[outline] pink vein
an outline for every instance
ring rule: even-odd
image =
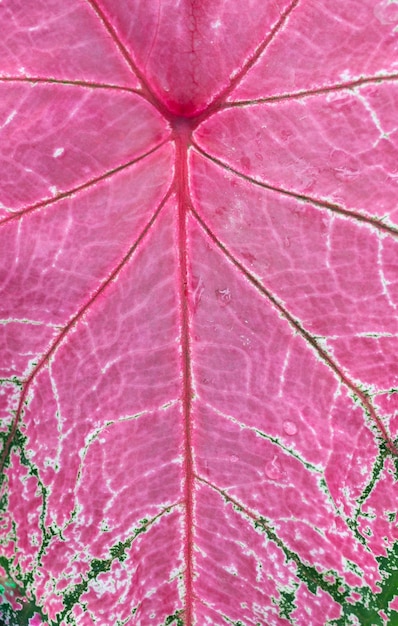
[[[195,474],[195,479],[215,492],[244,515],[260,525],[264,529],[268,536],[268,538],[281,548],[285,553],[287,547],[289,551],[289,557],[298,564],[302,564],[302,561],[298,555],[288,547],[285,543],[277,534],[274,528],[272,528],[265,518],[260,514],[255,513],[244,505],[238,500],[230,496],[225,490],[221,489],[211,482],[199,475]],[[350,532],[353,532],[350,527]],[[327,589],[324,590],[328,592]]]
[[[272,185],[268,183],[259,181],[237,170],[220,159],[207,153],[196,143],[192,141],[192,145],[198,153],[220,167],[234,174],[240,178],[257,186],[283,195],[297,200],[309,203],[319,208],[327,209],[346,218],[352,218],[358,221],[369,225],[383,232],[395,237],[398,236],[398,227],[389,225],[384,223],[379,219],[373,216],[358,213],[353,210],[347,209],[338,204],[316,198]]]
[[[21,395],[14,420],[0,459],[0,473],[2,472],[17,430],[30,387],[38,375],[48,362],[60,345],[87,312],[91,309],[93,304],[98,301],[100,297],[128,263],[139,245],[146,236],[154,224],[163,207],[172,193],[172,187],[170,187],[158,206],[151,218],[146,224],[137,238],[122,259],[97,289],[79,309],[77,312],[63,328],[56,338],[52,342],[47,350],[41,357],[36,365],[23,384]]]
[[[121,40],[115,29],[105,13],[101,8],[96,0],[85,0],[90,5],[105,29],[108,33],[135,77],[138,78],[142,86],[143,92],[147,99],[167,118],[169,117],[170,113],[168,110],[158,98],[146,79],[145,75],[141,71],[133,59],[128,49]]]
[[[358,388],[352,380],[340,370],[339,366],[335,363],[326,351],[318,344],[316,340],[300,323],[268,288],[263,285],[256,277],[247,270],[244,266],[228,249],[216,236],[195,209],[191,204],[191,212],[205,233],[224,255],[255,288],[262,296],[267,298],[274,308],[286,319],[289,324],[307,343],[319,356],[322,360],[336,375],[339,379],[352,393],[358,397],[366,412],[376,426],[391,452],[398,457],[398,450],[395,444],[390,437],[383,423],[377,414],[370,400],[366,394]]]
[[[398,80],[398,74],[391,74],[391,75],[364,77],[359,79],[314,89],[303,90],[295,92],[270,96],[262,98],[247,100],[243,100],[225,103],[220,106],[221,109],[254,105],[264,103],[269,103],[278,102],[282,100],[297,99],[320,95],[342,90],[349,89],[369,84],[376,84],[388,82],[394,82]]]
[[[199,475],[195,473],[195,479],[208,487],[227,500],[233,505],[240,509],[243,513],[249,517],[254,521],[259,522],[261,519],[261,515],[257,515],[253,512],[248,509],[240,502],[234,498],[230,496],[227,492],[219,488],[211,482]],[[265,528],[271,529],[263,520],[261,522]]]
[[[228,616],[227,613],[222,613],[221,610],[216,609],[209,603],[205,601],[201,598],[196,596],[198,602],[207,610],[207,614],[206,619],[209,620],[211,615],[217,616],[217,618],[223,620],[223,625],[226,621],[231,624],[240,624],[243,622],[235,622],[232,617]],[[245,582],[248,582],[247,578],[244,578]],[[213,623],[217,623],[214,620]],[[256,623],[259,624],[259,622]]]
[[[193,624],[193,493],[194,482],[193,473],[192,442],[192,382],[189,314],[187,298],[188,288],[187,228],[187,214],[190,204],[188,184],[187,158],[188,142],[187,137],[182,133],[176,136],[176,160],[175,183],[178,199],[178,252],[180,273],[179,284],[180,297],[181,337],[182,393],[184,428],[184,459],[185,481],[184,488],[185,512],[185,561],[186,565],[185,572],[185,622],[187,626]]]
[[[86,88],[114,90],[133,93],[146,99],[145,96],[141,90],[128,87],[111,84],[80,80],[74,80],[58,79],[50,77],[26,76],[0,76],[0,83],[30,83],[50,84],[70,86],[77,86]]]
[[[151,44],[148,51],[144,65],[144,69],[146,69],[149,60],[153,50],[156,40],[158,36],[160,24],[161,6],[161,0],[157,0],[158,9],[157,12],[157,17],[156,26],[152,39]]]
[[[215,110],[219,109],[221,105],[258,60],[283,27],[294,9],[298,6],[300,0],[293,0],[289,6],[282,12],[278,20],[254,52],[240,70],[230,81],[229,85],[219,93],[206,109],[202,115],[206,120]]]
[[[33,204],[11,213],[2,219],[0,219],[0,227],[9,222],[20,218],[37,210],[54,204],[78,192],[89,188],[100,182],[109,178],[121,171],[141,161],[158,150],[169,141],[169,137],[162,142],[150,150],[126,163],[116,167],[73,188],[59,194],[53,198],[41,200]]]
[[[149,531],[151,526],[160,519],[166,515],[170,514],[175,508],[179,507],[183,504],[180,500],[170,505],[163,507],[158,513],[139,528],[144,529],[146,534]],[[60,619],[63,620],[70,614],[74,606],[79,603],[81,596],[86,591],[84,590],[78,597],[73,605],[68,609],[63,610],[60,615]],[[82,576],[80,581],[73,589],[74,594],[76,595],[77,588],[81,588],[81,584],[88,584],[90,581],[90,576],[85,575],[84,577]],[[134,535],[127,538],[124,543],[130,542],[130,547],[140,535]],[[140,606],[144,603],[146,598],[145,598],[137,604],[136,609],[138,610]],[[116,556],[110,559],[112,562],[118,560],[120,561],[120,557]],[[156,593],[157,588],[155,588]]]
[[[221,497],[229,502],[241,512],[255,522],[261,525],[264,529],[266,531],[270,532],[275,537],[270,539],[279,546],[283,550],[285,546],[284,542],[278,537],[275,531],[266,521],[261,515],[258,515],[249,509],[239,501],[231,496],[224,490],[217,487],[216,485],[199,475],[195,474],[195,479],[208,487],[217,493]],[[296,563],[301,563],[300,558],[293,552],[291,552],[291,556]]]

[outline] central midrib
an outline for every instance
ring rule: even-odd
[[[174,182],[178,207],[178,265],[179,287],[181,369],[182,375],[182,391],[181,395],[183,416],[184,483],[183,488],[185,511],[184,529],[185,591],[185,600],[184,623],[189,626],[193,623],[193,497],[194,479],[192,445],[192,424],[191,420],[192,398],[192,382],[189,309],[188,296],[189,283],[188,264],[188,247],[187,222],[189,205],[188,170],[188,152],[190,132],[189,125],[180,118],[174,126],[175,150],[175,177]]]

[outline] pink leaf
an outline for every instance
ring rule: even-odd
[[[1,2],[0,121],[1,156],[0,179],[0,403],[2,502],[0,570],[2,623],[39,626],[234,624],[238,626],[392,624],[397,620],[398,330],[398,124],[398,9],[387,0],[233,0],[225,1],[53,0],[28,6],[20,0]]]

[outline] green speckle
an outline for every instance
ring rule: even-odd
[[[169,615],[166,619],[164,623],[164,626],[169,626],[169,625],[174,623],[178,626],[184,626],[184,623],[182,618],[183,612],[182,610],[177,610],[173,615]]]
[[[126,546],[121,542],[120,542],[110,548],[110,553],[113,559],[117,559],[122,562],[126,559],[126,552],[125,554]]]
[[[104,560],[94,559],[91,563],[91,578],[95,577],[99,574],[110,570],[111,565],[111,561],[109,560]]]
[[[130,549],[133,542],[138,535],[147,531],[148,527],[164,514],[170,511],[170,508],[150,520],[146,520],[145,524],[135,528],[131,536],[123,542],[119,542],[110,548],[109,553],[109,558],[105,559],[93,559],[90,564],[90,569],[84,580],[83,580],[65,593],[63,597],[64,608],[57,617],[57,624],[60,624],[70,613],[74,605],[80,603],[83,608],[84,603],[81,603],[80,598],[88,589],[90,581],[94,579],[101,573],[110,571],[114,560],[124,561],[127,557],[126,551]],[[176,626],[184,626],[181,620]],[[174,618],[174,616],[169,617]]]
[[[394,471],[395,476],[395,480],[398,481],[398,458],[394,458],[394,462],[395,472]]]
[[[6,557],[0,557],[0,564],[7,573],[7,577],[0,586],[0,615],[2,620],[1,625],[8,626],[28,626],[30,620],[35,614],[39,614],[43,622],[46,618],[43,613],[41,608],[37,605],[34,599],[28,597],[26,592],[21,583],[16,582],[10,574],[10,566]],[[11,607],[11,599],[14,606],[17,606],[18,608]]]
[[[280,590],[279,611],[279,615],[280,617],[290,621],[291,613],[296,607],[295,602],[294,604],[296,594],[296,590],[288,591],[290,590]],[[296,584],[296,589],[298,586]]]
[[[360,577],[364,576],[363,575],[363,573],[359,566],[355,563],[347,559],[346,558],[345,562],[348,570],[354,573]]]

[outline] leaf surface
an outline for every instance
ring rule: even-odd
[[[289,0],[209,2],[83,0],[40,2],[29,12],[21,1],[1,3],[0,154],[0,382],[2,497],[0,577],[4,623],[37,626],[234,624],[238,626],[396,624],[398,617],[396,565],[398,557],[397,498],[398,281],[397,216],[398,11],[394,2]]]

